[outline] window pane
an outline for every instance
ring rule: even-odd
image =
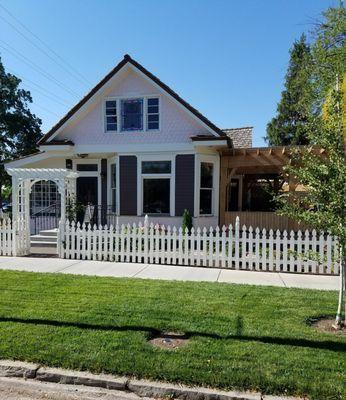
[[[122,104],[122,130],[142,130],[143,126],[143,111],[142,113],[143,107],[143,99],[135,99],[133,100],[123,100],[121,104]]]
[[[77,164],[77,171],[97,171],[98,169],[98,165],[96,164]]]
[[[201,189],[200,192],[200,214],[203,215],[208,214],[212,214],[212,190],[210,189]]]
[[[158,122],[159,120],[159,116],[157,113],[156,115],[154,114],[152,115],[148,115],[148,122]]]
[[[170,179],[144,179],[143,186],[143,209],[144,213],[151,214],[169,214],[170,210]]]
[[[142,173],[171,173],[171,162],[169,161],[143,161],[142,164]]]
[[[116,109],[112,108],[106,108],[106,115],[116,115]]]
[[[107,123],[115,123],[117,122],[117,118],[114,116],[107,116]]]
[[[116,100],[112,101],[106,101],[106,107],[107,109],[110,108],[116,109]]]
[[[153,106],[158,105],[159,101],[159,99],[157,98],[149,98],[148,101],[148,106]]]
[[[116,186],[116,164],[111,164],[111,188],[115,188]]]
[[[157,122],[149,122],[148,125],[148,130],[158,130],[159,128],[159,123]]]
[[[112,131],[117,131],[117,124],[111,123],[107,123],[107,129],[106,127],[107,132]]]
[[[155,113],[153,114],[157,113],[156,114],[160,111],[159,110],[158,106],[148,106],[148,114]]]
[[[208,163],[202,162],[201,165],[201,172],[200,187],[203,188],[212,188],[213,186],[213,165],[212,163]]]

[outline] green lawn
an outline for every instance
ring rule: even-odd
[[[53,366],[118,374],[227,389],[234,388],[255,390],[273,394],[279,393],[307,395],[315,399],[345,399],[346,338],[318,332],[306,324],[307,318],[322,315],[334,315],[338,293],[306,290],[208,283],[192,283],[88,277],[6,271],[0,271],[0,358],[26,360]],[[146,340],[151,332],[162,330],[183,331],[190,336],[191,344],[174,352],[153,348]]]

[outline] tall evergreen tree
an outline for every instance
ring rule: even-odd
[[[311,106],[311,82],[310,78],[311,64],[311,54],[310,47],[306,40],[306,36],[303,34],[298,41],[295,42],[290,52],[290,59],[287,73],[285,79],[285,88],[281,95],[281,99],[277,107],[277,115],[268,123],[266,140],[271,145],[277,146],[282,145],[298,145],[307,144],[309,141],[307,133],[307,123],[310,117],[312,111]]]
[[[21,80],[14,75],[6,72],[0,57],[0,207],[2,204],[2,186],[9,184],[10,180],[4,169],[3,162],[22,156],[27,155],[35,151],[37,147],[36,144],[42,135],[40,127],[41,125],[41,120],[31,112],[28,105],[33,102],[29,91],[19,88]]]
[[[336,317],[335,326],[340,328],[345,322],[345,301],[344,294],[346,283],[346,152],[344,119],[346,106],[345,86],[344,82],[346,75],[346,12],[342,5],[338,8],[329,8],[323,15],[323,22],[316,28],[314,41],[311,48],[311,52],[313,59],[311,74],[314,97],[314,107],[316,114],[307,125],[310,142],[316,145],[321,151],[306,148],[295,152],[292,158],[292,163],[285,168],[287,175],[293,177],[307,189],[304,196],[299,195],[295,192],[289,192],[279,197],[282,206],[281,213],[337,236],[342,256],[340,265],[341,277],[338,308]]]

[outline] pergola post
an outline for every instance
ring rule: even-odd
[[[77,173],[67,169],[46,168],[42,169],[30,168],[9,168],[7,170],[8,174],[12,176],[12,219],[14,230],[18,223],[23,221],[27,231],[28,246],[29,246],[30,226],[30,194],[32,186],[39,181],[52,181],[56,183],[61,197],[61,219],[64,224],[66,217],[66,198],[70,199],[75,193],[75,181],[78,175]],[[16,246],[15,239],[14,242],[14,254],[15,252]],[[15,233],[13,238],[16,238]]]

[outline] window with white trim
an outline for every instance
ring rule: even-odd
[[[111,202],[111,211],[115,213],[116,213],[116,170],[116,165],[114,162],[110,167],[110,180]]]
[[[108,132],[116,132],[118,127],[117,124],[117,101],[115,100],[106,100],[105,103],[105,131]]]
[[[199,211],[200,215],[211,215],[213,207],[213,184],[214,164],[207,162],[201,162],[200,167],[200,202],[199,206],[200,210]]]
[[[159,98],[148,98],[147,101],[147,130],[159,130]]]
[[[143,214],[170,214],[171,168],[171,161],[142,161],[141,167],[143,188]]]
[[[104,118],[105,132],[120,132],[143,131],[156,131],[160,129],[160,104],[159,97],[144,97],[140,98],[132,98],[126,99],[114,98],[106,99],[104,105]]]

